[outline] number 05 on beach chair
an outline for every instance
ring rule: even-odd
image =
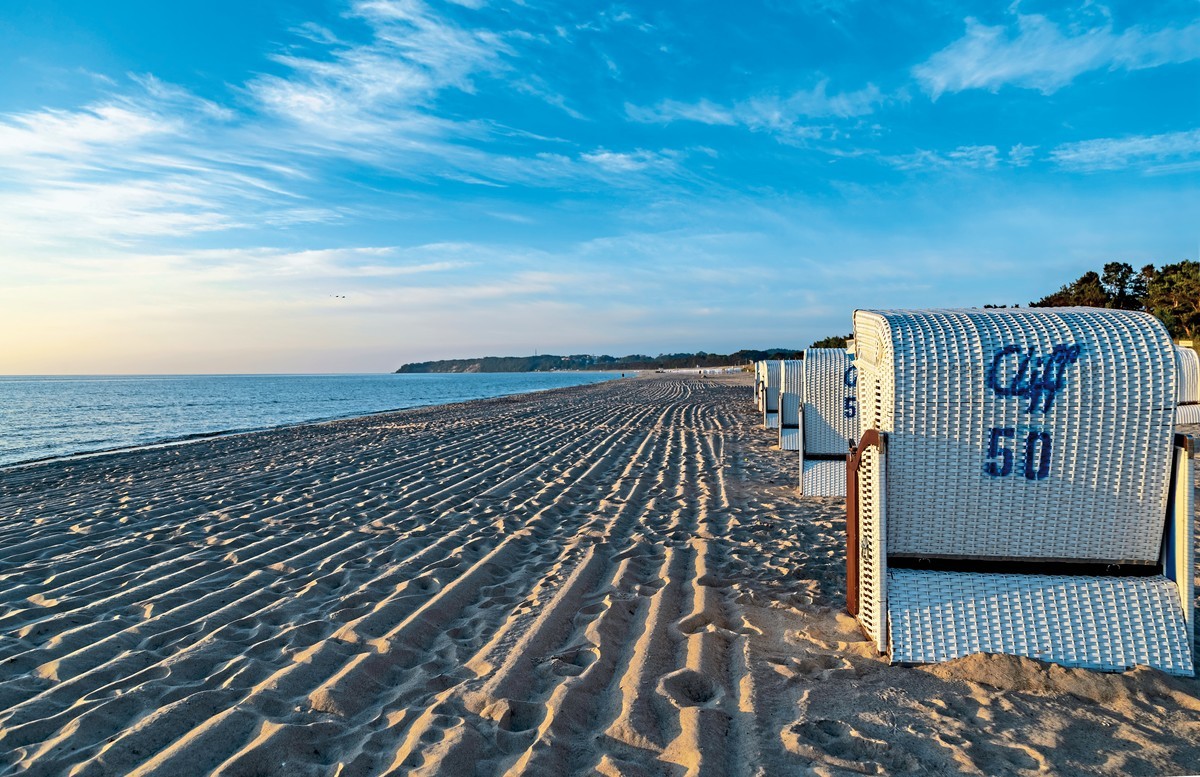
[[[1015,310],[856,311],[854,320],[862,437],[847,463],[847,604],[869,638],[896,663],[935,663],[978,652],[1014,654],[1074,667],[1119,671],[1143,664],[1176,675],[1193,676],[1192,439],[1174,433],[1177,362],[1169,336],[1158,320],[1141,313],[1083,308]]]

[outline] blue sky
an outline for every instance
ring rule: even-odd
[[[849,329],[852,309],[1027,302],[1112,259],[1141,263],[1198,258],[1200,232],[1200,3],[1013,4],[820,2],[598,4],[537,2],[352,0],[308,2],[5,0],[0,29],[0,370],[7,373],[386,371],[406,361],[492,354],[666,352],[802,345]]]

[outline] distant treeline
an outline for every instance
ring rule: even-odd
[[[1101,273],[1090,271],[1058,291],[1029,304],[1033,307],[1084,306],[1146,311],[1160,319],[1175,339],[1200,339],[1200,262],[1186,260],[1157,268],[1150,263],[1139,270],[1124,262],[1111,262],[1104,265]]]
[[[730,354],[714,354],[705,352],[665,354],[654,356],[638,354],[619,356],[578,354],[569,356],[545,355],[518,357],[487,357],[431,361],[405,364],[395,372],[404,374],[425,373],[471,373],[538,372],[570,370],[597,370],[620,371],[624,370],[685,369],[739,365],[763,359],[799,359],[802,351],[795,349],[773,348],[765,350],[740,350]]]
[[[1147,311],[1161,319],[1174,339],[1200,339],[1200,262],[1187,260],[1158,268],[1151,264],[1136,270],[1126,262],[1108,262],[1101,273],[1090,271],[1053,293],[1030,303],[1030,307],[1084,306]],[[396,373],[469,373],[538,372],[564,370],[627,370],[684,369],[739,365],[765,359],[802,359],[803,349],[772,348],[765,350],[742,349],[731,354],[691,353],[662,354],[653,357],[639,354],[617,357],[605,355],[545,355],[521,357],[490,357],[422,362],[403,365]],[[851,335],[829,337],[813,343],[814,348],[842,348]],[[1009,307],[1005,305],[983,305],[987,308]]]
[[[1174,339],[1200,339],[1200,262],[1185,260],[1174,264],[1165,264],[1160,268],[1150,263],[1137,270],[1126,262],[1110,262],[1104,265],[1101,272],[1089,271],[1057,291],[1029,303],[1029,307],[1059,307],[1080,306],[1143,311],[1151,313],[1162,321]],[[831,337],[814,343],[812,347],[843,347],[848,337]],[[986,304],[983,308],[1006,308],[1010,305]]]

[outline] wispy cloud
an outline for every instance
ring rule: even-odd
[[[995,145],[965,145],[949,151],[933,151],[922,149],[901,155],[881,157],[882,161],[899,170],[945,170],[954,169],[977,170],[993,170],[1006,161]],[[1032,152],[1029,146],[1014,146],[1007,159],[1007,163],[1019,167],[1025,167]]]
[[[639,149],[633,152],[616,152],[602,149],[580,155],[582,160],[607,172],[616,173],[627,173],[638,172],[653,168],[669,168],[675,166],[675,154],[660,152],[647,151]]]
[[[385,139],[401,146],[420,147],[430,139],[469,126],[438,117],[430,108],[438,95],[448,88],[471,94],[475,88],[472,78],[482,73],[504,70],[504,55],[513,53],[501,34],[488,30],[469,30],[448,21],[417,0],[364,0],[353,5],[349,15],[368,24],[370,37],[364,42],[345,42],[325,30],[307,36],[322,48],[322,56],[307,56],[286,51],[271,58],[286,69],[283,74],[264,74],[250,81],[245,89],[260,109],[303,131],[288,138],[297,144],[325,152],[337,147],[346,152],[367,151],[359,143]]]
[[[739,123],[733,108],[722,106],[706,99],[691,103],[668,99],[653,107],[642,107],[629,104],[625,106],[627,116],[633,121],[645,123],[670,123],[674,121],[689,121],[712,125],[734,125]]]
[[[1017,14],[1013,24],[990,26],[968,17],[965,35],[913,69],[913,75],[934,100],[943,94],[973,89],[997,90],[1006,85],[1039,90],[1047,95],[1072,82],[1080,74],[1097,69],[1134,70],[1200,59],[1200,22],[1154,30],[1136,26],[1117,32],[1110,24],[1077,31],[1063,28],[1044,16]]]
[[[348,13],[370,31],[365,40],[355,43],[340,40],[331,30],[310,23],[295,30],[297,47],[273,56],[282,73],[254,77],[236,90],[229,106],[220,105],[153,76],[134,74],[124,81],[105,84],[105,95],[75,110],[48,109],[0,116],[0,235],[7,248],[105,243],[128,244],[144,238],[181,238],[196,233],[338,220],[343,209],[308,198],[325,183],[323,169],[330,158],[364,161],[387,170],[404,169],[413,177],[433,174],[463,180],[482,169],[485,177],[501,175],[512,166],[468,145],[457,147],[453,141],[485,134],[482,122],[443,119],[434,103],[444,90],[473,91],[473,74],[500,70],[507,46],[497,32],[465,30],[439,17],[419,1],[367,0],[352,5]]]
[[[7,239],[29,245],[60,244],[78,240],[119,242],[143,235],[179,235],[237,227],[250,211],[286,220],[275,211],[297,204],[277,181],[287,168],[262,169],[258,163],[215,148],[209,155],[196,140],[210,133],[225,133],[228,114],[212,104],[148,77],[135,78],[128,94],[114,95],[77,110],[44,110],[0,117],[0,230]]]
[[[705,99],[690,103],[667,99],[650,108],[626,104],[626,115],[633,121],[643,123],[666,123],[685,121],[721,126],[742,126],[755,131],[764,131],[790,138],[817,138],[822,136],[823,127],[812,122],[853,119],[871,114],[884,102],[884,96],[873,83],[855,91],[830,93],[828,79],[822,79],[811,88],[796,91],[788,95],[761,95],[725,106]]]
[[[1030,164],[1038,147],[1022,144],[1016,144],[1010,148],[1008,155],[1008,160],[1014,167],[1025,167]]]
[[[135,144],[146,137],[174,132],[178,129],[177,123],[152,114],[134,110],[129,106],[111,102],[96,104],[79,111],[49,110],[11,115],[0,121],[0,164],[9,167],[44,164],[47,158],[64,159],[77,158],[108,147]]]
[[[1086,172],[1119,170],[1129,168],[1141,168],[1149,172],[1164,172],[1182,169],[1180,165],[1187,165],[1187,169],[1195,169],[1195,163],[1200,162],[1200,130],[1185,131],[1153,135],[1095,139],[1061,145],[1050,152],[1050,157],[1065,169]]]

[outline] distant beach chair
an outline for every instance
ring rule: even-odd
[[[803,362],[799,360],[784,360],[781,364],[781,375],[779,401],[779,448],[785,451],[800,451],[800,425],[802,401],[803,371]]]
[[[803,359],[803,389],[799,452],[799,492],[806,496],[845,496],[845,462],[852,442],[857,439],[859,426],[856,388],[856,367],[851,355],[844,349],[808,348]]]
[[[1200,424],[1200,355],[1192,347],[1175,345],[1177,364],[1177,405],[1175,417],[1175,425],[1192,424]]]
[[[1192,439],[1173,432],[1178,362],[1163,324],[1144,313],[1083,308],[1016,310],[856,311],[854,318],[859,403],[864,434],[847,464],[847,605],[877,648],[896,663],[935,663],[978,652],[1015,654],[1069,666],[1118,672],[1142,664],[1176,675],[1193,676]]]
[[[765,412],[766,361],[760,361],[755,362],[755,376],[754,393],[757,412],[761,414]]]
[[[779,391],[781,380],[781,360],[767,360],[765,364],[763,399],[763,422],[765,427],[769,429],[778,428],[779,420]]]

